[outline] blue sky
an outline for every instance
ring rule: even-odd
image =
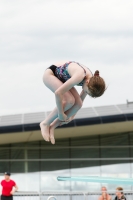
[[[58,0],[11,0],[1,0],[0,3],[0,64],[0,115],[30,112],[45,111],[52,110],[55,106],[55,100],[54,96],[44,85],[42,81],[43,74],[46,68],[55,62],[62,60],[73,60],[85,65],[90,68],[92,72],[98,69],[101,75],[105,80],[108,88],[104,95],[100,98],[94,99],[87,97],[84,103],[84,107],[108,105],[126,103],[126,99],[133,102],[133,94],[132,90],[133,84],[133,25],[132,21],[133,17],[133,1],[131,0],[75,0],[68,1]],[[78,86],[78,92],[82,89]]]

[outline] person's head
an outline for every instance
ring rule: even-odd
[[[5,180],[8,180],[6,181],[10,180],[10,174],[11,176],[10,172],[5,172],[4,174]]]
[[[104,186],[102,186],[101,189],[102,194],[104,197],[107,193],[107,188]]]
[[[107,190],[108,189],[104,186],[102,186],[101,189],[102,192],[106,192]]]
[[[116,196],[118,197],[123,195],[123,188],[121,187],[117,187],[116,190]]]
[[[99,72],[100,71],[96,70],[93,77],[92,76],[88,82],[87,81],[86,79],[87,84],[85,84],[83,88],[90,96],[95,98],[98,97],[102,96],[106,89],[106,87],[104,79],[100,77]]]

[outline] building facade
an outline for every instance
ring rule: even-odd
[[[72,182],[67,181],[65,182],[56,181],[58,176],[95,176],[133,178],[133,130],[132,111],[128,114],[123,113],[126,119],[125,122],[119,113],[119,119],[117,119],[118,114],[105,116],[105,120],[109,119],[111,122],[103,123],[103,119],[100,115],[102,122],[100,125],[94,122],[94,117],[87,118],[87,117],[77,118],[76,125],[65,126],[57,130],[57,137],[55,145],[48,143],[39,138],[41,134],[39,128],[35,128],[37,123],[31,123],[24,126],[29,127],[25,130],[18,132],[19,124],[1,125],[0,142],[1,140],[0,151],[0,179],[2,179],[4,171],[10,171],[12,174],[12,178],[17,182],[20,191],[59,191],[100,191],[101,185],[107,186],[108,189],[113,190],[119,185],[112,184],[112,185],[96,183]],[[23,135],[29,134],[29,129],[33,135],[32,140],[28,139],[24,141]],[[132,190],[132,185],[121,185],[126,190]],[[58,137],[58,134],[62,135],[62,137]],[[84,123],[87,121],[88,125]],[[115,118],[115,122],[112,122]]]

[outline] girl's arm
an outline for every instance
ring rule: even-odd
[[[75,74],[67,81],[60,87],[55,91],[56,104],[57,104],[58,111],[58,115],[60,120],[66,120],[67,118],[67,117],[64,113],[62,102],[63,98],[63,95],[73,87],[83,80],[84,76],[84,74],[78,73]],[[82,98],[84,99],[84,94],[82,94]]]
[[[67,114],[68,120],[66,122],[62,122],[60,125],[66,124],[73,120],[75,116],[76,115],[80,108],[78,107],[77,107],[76,103],[72,108],[65,112],[66,116]],[[81,99],[82,101],[82,103],[87,95],[87,93],[86,93],[82,90],[79,96]]]
[[[73,120],[74,117],[78,111],[81,107],[77,106],[77,104],[74,104],[72,108],[70,108],[67,112],[66,110],[65,115],[66,115],[68,119],[66,122],[66,120],[63,122],[60,121],[58,117],[54,122],[53,122],[51,126],[53,126],[55,129],[57,126],[61,126],[68,123]],[[87,95],[82,89],[82,93],[81,91],[80,96],[77,92],[78,95],[77,98],[81,98],[82,101],[82,103]],[[71,91],[73,95],[75,96],[73,93],[75,90],[76,90],[75,87],[73,92],[72,91],[73,90],[69,90]]]
[[[80,97],[82,101],[83,102],[87,95],[87,93],[82,90],[79,96],[80,96]],[[74,115],[70,117],[70,121],[72,121],[77,113],[78,111],[78,109]]]
[[[87,93],[82,90],[80,96],[80,97],[82,101],[83,102],[87,95]]]

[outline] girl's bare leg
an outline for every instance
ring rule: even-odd
[[[49,128],[50,133],[49,131],[49,137],[52,144],[55,144],[54,132],[55,128],[61,124],[61,122],[57,119],[59,118],[56,118],[53,123],[50,124],[50,130]]]
[[[83,101],[81,99],[76,89],[74,88],[73,87],[70,91],[74,97],[75,99],[75,103],[70,109],[65,112],[65,114],[69,117],[67,118],[70,119],[71,120],[70,121],[73,119],[74,114],[75,115],[82,106]],[[52,144],[56,143],[55,142],[54,135],[54,129],[59,126],[65,124],[70,123],[68,122],[63,122],[65,123],[60,122],[60,121],[57,117],[52,124],[51,122],[50,129],[50,139]],[[71,119],[69,118],[71,118],[72,116],[72,119]]]
[[[45,120],[40,123],[41,132],[43,137],[45,141],[50,141],[51,140],[50,137],[49,132],[50,134],[50,125],[53,125],[50,123],[54,122],[54,121],[58,116],[58,112],[56,107],[48,116]],[[64,108],[64,112],[65,111],[70,109],[72,105],[70,103],[68,106],[67,104]]]
[[[54,133],[55,128],[61,125],[63,125],[68,123],[73,120],[70,119],[70,118],[76,114],[77,112],[81,107],[81,106],[75,104],[75,105],[64,113],[67,115],[70,120],[69,122],[62,122],[57,118],[55,119],[53,123],[50,124],[50,130],[49,128],[50,134],[50,139],[52,144],[55,144]]]
[[[54,120],[54,121],[50,126],[50,135],[49,133],[50,140],[52,144],[55,144],[54,132],[55,128],[61,125],[63,125],[68,123],[70,122],[61,122],[58,118]]]
[[[54,92],[63,84],[58,78],[54,76],[53,72],[49,69],[47,69],[44,74],[43,79],[45,85],[53,92]],[[49,135],[50,124],[56,119],[58,114],[57,109],[54,109],[48,116],[45,120],[40,123],[41,132],[43,137],[46,141],[49,141],[50,140]],[[64,111],[68,110],[69,109],[74,105],[75,101],[75,100],[71,92],[70,93],[69,91],[65,93],[63,97],[64,99],[63,98],[64,104]]]

